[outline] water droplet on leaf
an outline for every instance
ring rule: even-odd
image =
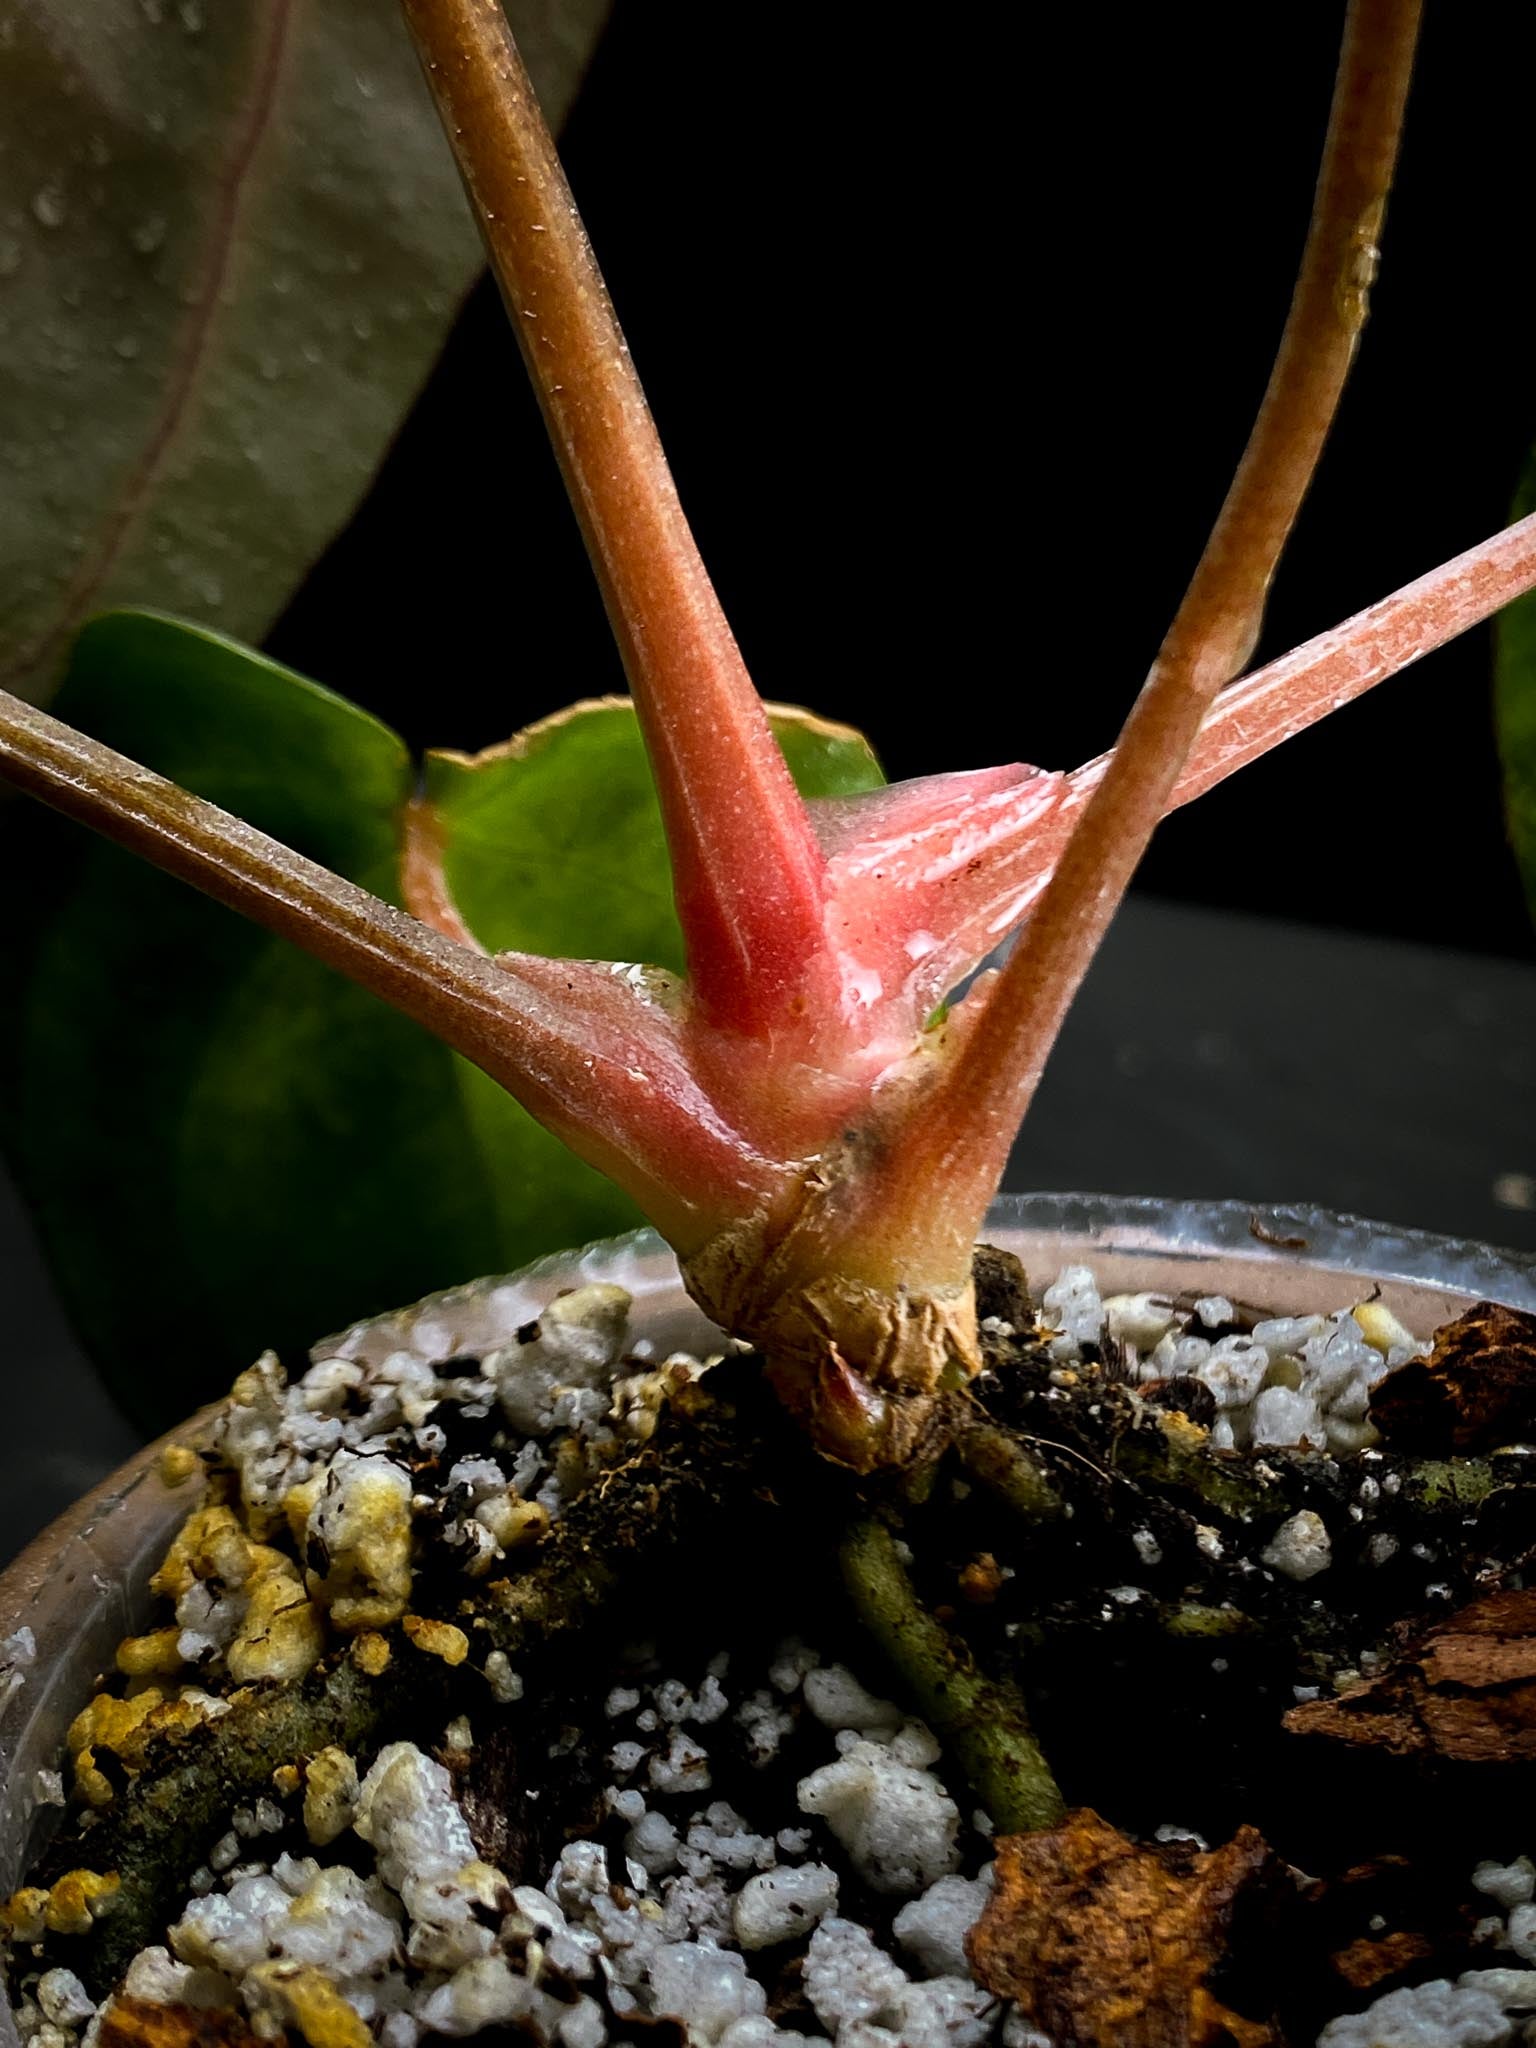
[[[57,229],[63,226],[68,214],[67,201],[62,185],[55,181],[42,186],[34,195],[31,204],[33,214],[38,223],[48,229]]]

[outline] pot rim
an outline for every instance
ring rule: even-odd
[[[1307,1203],[1261,1203],[1238,1200],[1060,1192],[1001,1194],[988,1210],[987,1227],[1078,1235],[1116,1250],[1194,1258],[1221,1252],[1237,1255],[1259,1268],[1301,1264],[1348,1271],[1498,1300],[1505,1305],[1536,1312],[1536,1253],[1369,1219]]]

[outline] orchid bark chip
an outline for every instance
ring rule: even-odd
[[[1277,2048],[1278,2037],[1268,2024],[1230,2010],[1209,1988],[1206,1979],[1226,1958],[1231,1922],[1244,1894],[1261,1888],[1273,1862],[1257,1830],[1243,1827],[1231,1841],[1209,1852],[1181,1842],[1158,1848],[1134,1844],[1090,1809],[1072,1812],[1048,1832],[999,1839],[997,1890],[968,1942],[981,1979],[998,1995],[1015,1998],[1024,2016],[1047,2028],[1053,2039],[1087,2048]]]

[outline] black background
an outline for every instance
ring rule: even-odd
[[[565,156],[701,541],[760,689],[862,724],[896,776],[1020,757],[1065,767],[1108,744],[1182,589],[1245,436],[1283,318],[1310,200],[1343,7],[1210,4],[928,15],[920,35],[885,10],[621,0],[563,143]],[[1372,319],[1332,445],[1275,593],[1261,658],[1322,629],[1502,525],[1536,420],[1536,371],[1527,306],[1536,8],[1431,0]],[[418,744],[483,745],[573,698],[623,684],[499,302],[481,285],[359,519],[324,560],[273,636],[274,652],[376,708]],[[1500,824],[1486,631],[1425,662],[1164,828],[1143,885],[1166,896],[1530,957],[1533,945]]]

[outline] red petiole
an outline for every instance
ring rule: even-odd
[[[1017,765],[931,778],[845,802],[806,805],[795,790],[694,545],[618,326],[497,0],[403,0],[590,547],[626,667],[661,798],[689,967],[686,983],[640,968],[479,954],[447,891],[433,816],[416,807],[403,835],[407,917],[26,706],[0,699],[0,768],[25,787],[311,950],[422,1022],[492,1074],[565,1140],[633,1193],[677,1247],[692,1290],[718,1320],[762,1345],[781,1389],[827,1452],[860,1467],[903,1457],[925,1430],[934,1395],[978,1363],[968,1261],[976,1228],[1066,1009],[1160,816],[1536,585],[1536,518],[1514,526],[1244,681],[1230,684],[1255,640],[1269,582],[1317,461],[1364,318],[1417,29],[1418,0],[1353,0],[1307,252],[1270,389],[1213,537],[1118,747],[1067,777]],[[934,1007],[1029,914],[1009,961],[939,1021]]]

